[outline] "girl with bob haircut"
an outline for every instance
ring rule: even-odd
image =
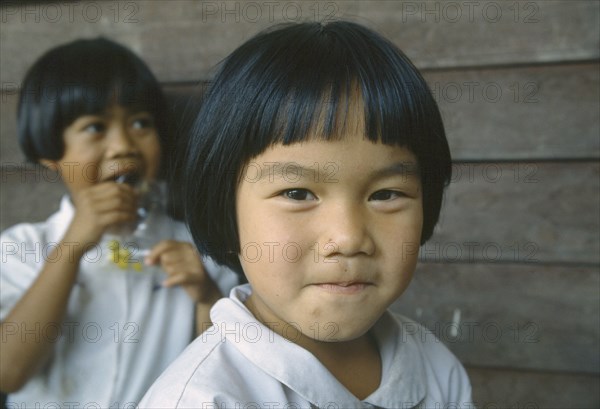
[[[456,358],[425,328],[387,310],[408,286],[416,265],[419,245],[429,239],[438,220],[444,188],[450,181],[451,159],[440,113],[424,79],[404,54],[384,37],[356,23],[339,21],[278,26],[251,38],[224,60],[192,124],[183,164],[184,215],[199,249],[244,276],[249,283],[235,288],[211,309],[212,328],[196,339],[156,382],[142,401],[140,407],[281,407],[379,408],[470,406],[471,389],[465,370]]]
[[[148,254],[143,257],[129,233],[122,235],[123,250],[104,245],[108,233],[136,223],[139,193],[134,181],[151,182],[159,177],[169,147],[165,99],[157,81],[145,64],[128,49],[109,40],[99,39],[79,40],[53,48],[37,60],[25,77],[20,97],[18,115],[19,141],[27,159],[57,172],[69,193],[62,199],[59,210],[42,223],[22,223],[8,229],[1,234],[2,268],[0,272],[0,334],[3,340],[0,352],[0,391],[9,393],[7,407],[69,406],[75,402],[82,407],[134,407],[154,380],[206,325],[210,306],[237,282],[235,274],[216,267],[210,259],[203,259],[194,247],[185,226],[162,213],[152,214],[152,228],[160,231],[148,239]],[[156,283],[158,266],[166,276]]]

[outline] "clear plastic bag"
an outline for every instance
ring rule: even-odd
[[[159,266],[146,266],[143,260],[160,240],[174,239],[173,223],[167,213],[167,191],[165,182],[159,181],[139,181],[135,180],[134,184],[127,180],[117,181],[123,183],[131,183],[138,193],[137,219],[134,223],[116,226],[105,233],[101,242],[102,252],[106,254],[105,265],[110,268],[117,268],[127,272],[153,274],[158,282],[165,278],[165,274]]]

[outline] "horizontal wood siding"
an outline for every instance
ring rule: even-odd
[[[211,1],[150,0],[130,2],[78,2],[77,7],[58,6],[56,10],[43,4],[17,7],[11,2],[1,8],[3,21],[0,42],[1,49],[0,76],[1,83],[21,81],[23,73],[38,56],[54,45],[81,37],[105,36],[128,44],[148,62],[162,82],[192,81],[209,78],[212,67],[244,40],[272,24],[304,20],[351,19],[379,30],[402,48],[420,68],[437,68],[538,63],[597,59],[600,55],[600,29],[598,22],[599,2],[586,0],[503,1],[446,2],[440,1],[372,1],[299,1],[277,2],[254,2],[259,8],[240,1]],[[27,45],[27,52],[23,52],[23,45]]]
[[[431,240],[421,250],[420,261],[412,284],[392,309],[424,324],[466,364],[473,386],[475,403],[481,408],[596,408],[600,406],[600,293],[600,2],[591,0],[361,1],[291,1],[261,2],[156,0],[152,1],[106,1],[1,3],[0,8],[0,228],[4,229],[18,222],[43,220],[56,209],[65,189],[52,173],[24,163],[16,139],[16,109],[20,84],[29,65],[51,46],[82,37],[106,36],[129,46],[149,64],[167,91],[173,132],[179,125],[190,96],[196,106],[218,63],[242,41],[274,23],[301,20],[351,19],[376,29],[400,46],[423,72],[442,111],[453,156],[453,179],[446,193],[441,219]]]

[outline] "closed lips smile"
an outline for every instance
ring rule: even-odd
[[[371,285],[371,283],[365,282],[357,282],[342,282],[320,283],[314,285],[325,291],[333,293],[344,294],[355,294],[359,293],[369,286]]]

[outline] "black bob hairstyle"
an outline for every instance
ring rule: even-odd
[[[99,114],[115,103],[125,107],[147,111],[153,116],[161,141],[163,156],[166,157],[166,143],[165,99],[157,81],[145,63],[131,51],[121,45],[104,38],[75,40],[52,49],[39,58],[29,70],[25,77],[20,95],[18,110],[18,126],[19,142],[22,150],[29,161],[38,163],[40,159],[58,160],[63,157],[65,148],[63,132],[72,122],[82,115]]]
[[[253,158],[275,143],[290,144],[317,137],[327,140],[341,137],[338,130],[345,122],[344,112],[352,89],[358,89],[364,106],[365,135],[369,140],[405,147],[416,155],[422,184],[424,221],[421,237],[421,245],[430,238],[439,216],[443,194],[451,176],[451,158],[440,113],[425,81],[407,57],[390,42],[371,30],[352,22],[337,21],[325,24],[306,23],[278,26],[263,32],[244,43],[223,61],[190,128],[188,145],[183,157],[183,203],[185,218],[196,244],[203,253],[238,272],[242,272],[238,256],[240,249],[235,207],[236,191],[243,168]],[[321,128],[321,132],[315,136],[313,130]]]

